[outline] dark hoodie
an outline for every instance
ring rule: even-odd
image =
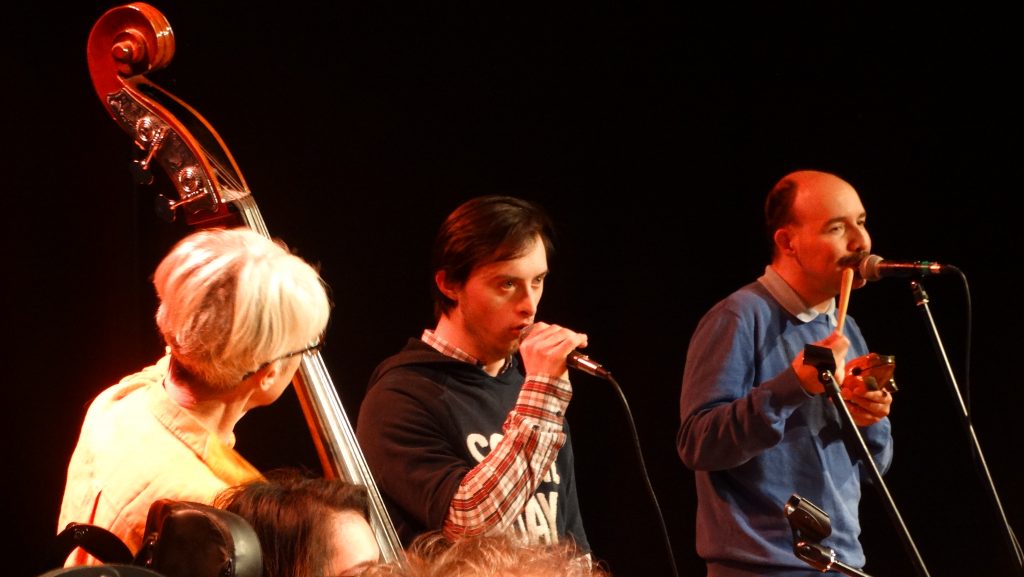
[[[511,367],[494,377],[475,365],[446,356],[420,340],[411,338],[403,350],[383,361],[374,371],[358,416],[356,435],[396,529],[406,547],[417,534],[442,528],[453,498],[464,476],[484,458],[503,437],[503,425],[515,405],[525,377],[518,355],[513,357]],[[567,438],[554,463],[555,476],[547,473],[513,524],[514,531],[535,541],[550,541],[552,519],[558,538],[571,537],[584,553],[590,551],[581,520],[574,476],[574,460],[567,422],[562,425]]]

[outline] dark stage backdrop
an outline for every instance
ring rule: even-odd
[[[889,259],[927,259],[958,266],[966,275],[927,278],[928,306],[916,305],[907,280],[882,280],[854,293],[849,306],[875,352],[896,355],[899,393],[892,413],[897,456],[885,483],[932,577],[1011,575],[1014,567],[1001,523],[961,422],[958,403],[924,321],[931,312],[958,385],[971,404],[975,430],[1010,524],[1024,525],[1020,374],[1021,324],[1013,262],[1021,246],[1019,216],[1021,99],[1016,21],[998,2],[894,11],[890,3],[795,2],[709,8],[681,2],[505,3],[155,2],[174,29],[178,49],[171,63],[149,78],[193,106],[212,123],[238,161],[270,231],[321,267],[336,304],[324,357],[353,422],[373,366],[431,323],[427,262],[431,237],[446,213],[471,195],[501,192],[538,200],[554,214],[561,237],[539,317],[589,333],[591,354],[613,371],[629,405],[606,382],[578,373],[570,412],[586,526],[595,552],[620,577],[670,575],[659,519],[662,515],[680,576],[704,574],[694,550],[693,476],[676,457],[677,401],[687,342],[701,314],[717,300],[760,274],[767,258],[759,214],[763,195],[783,173],[805,167],[833,170],[857,186],[867,207],[875,252]],[[35,3],[5,7],[2,28],[7,145],[3,154],[4,240],[15,265],[5,276],[7,395],[5,542],[14,575],[34,575],[55,529],[65,470],[87,402],[100,390],[160,356],[149,276],[164,250],[186,230],[156,219],[151,199],[169,186],[163,173],[150,188],[135,185],[129,170],[131,140],[111,121],[93,89],[86,65],[86,40],[93,23],[115,2]],[[237,429],[240,451],[262,468],[290,465],[320,468],[295,396],[290,392],[279,404],[249,414]],[[867,572],[878,577],[914,576],[916,567],[879,491],[867,485],[862,504]],[[643,460],[632,450],[634,426]]]

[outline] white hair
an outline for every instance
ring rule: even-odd
[[[308,346],[326,330],[331,308],[326,286],[316,269],[289,251],[285,245],[247,228],[210,228],[194,232],[177,243],[157,267],[153,279],[159,301],[156,321],[174,361],[199,381],[214,390],[227,390],[239,383],[244,375],[256,369],[263,363]]]

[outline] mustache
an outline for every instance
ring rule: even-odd
[[[839,260],[839,265],[845,268],[852,268],[856,270],[860,264],[870,253],[866,251],[861,251],[844,257]]]

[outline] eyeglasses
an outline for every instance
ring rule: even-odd
[[[245,374],[242,378],[243,381],[246,380],[273,363],[287,359],[296,356],[310,354],[317,352],[323,347],[324,341],[324,337],[322,334],[315,342],[315,343],[297,351],[291,352],[261,364],[258,368]]]

